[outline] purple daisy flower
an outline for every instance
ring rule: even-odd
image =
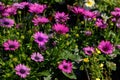
[[[92,55],[93,51],[94,53],[94,48],[89,46],[83,48],[85,54],[90,55]]]
[[[88,18],[95,18],[96,17],[95,13],[88,10],[85,10],[84,12],[84,16]]]
[[[12,19],[6,18],[2,18],[4,19],[0,19],[0,26],[7,27],[7,28],[11,28],[14,24],[14,20]]]
[[[72,12],[75,12],[73,13],[83,15],[85,10],[83,10],[85,9],[77,6],[76,6],[72,8]]]
[[[32,36],[34,37],[34,41],[40,45],[41,46],[45,45],[46,42],[47,44],[48,40],[48,35],[45,34],[41,32],[37,32]]]
[[[2,16],[6,16],[4,17],[17,14],[17,8],[13,6],[9,6],[5,8],[2,14]]]
[[[18,9],[23,9],[25,6],[19,3],[13,3],[13,5],[12,6],[17,8]]]
[[[73,66],[71,62],[69,61],[63,60],[58,66],[58,68],[62,71],[67,73],[71,73],[72,72],[72,68]]]
[[[68,14],[66,14],[63,12],[56,12],[55,14],[55,18],[56,22],[60,23],[64,23],[65,22],[69,19]]]
[[[32,52],[31,59],[37,62],[41,62],[44,61],[44,57],[42,56],[43,55],[38,52],[34,52],[33,54]]]
[[[20,43],[16,40],[7,40],[7,41],[3,43],[4,49],[5,50],[12,50],[13,51],[19,48],[20,47]]]
[[[105,54],[111,54],[112,53],[114,48],[113,49],[113,45],[109,42],[111,41],[105,41],[103,40],[99,43],[98,48],[100,50]]]
[[[87,36],[91,36],[92,34],[93,33],[89,30],[87,30],[83,33]]]
[[[101,19],[98,18],[95,23],[96,26],[102,29],[103,29],[107,28],[107,24]]]
[[[58,24],[54,24],[52,28],[54,30],[58,33],[61,34],[66,34],[69,30],[69,29],[66,25],[57,23]]]
[[[18,64],[15,68],[16,74],[20,76],[22,78],[26,78],[28,74],[29,76],[30,73],[30,68],[29,68],[23,64]]]
[[[37,26],[40,24],[44,24],[49,22],[48,18],[44,17],[35,17],[35,19],[34,17],[32,21],[36,27]]]
[[[46,5],[43,5],[36,3],[29,5],[29,12],[39,14],[39,13],[43,13],[44,9],[45,11]]]

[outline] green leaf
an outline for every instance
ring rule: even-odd
[[[71,72],[73,73],[68,74],[64,72],[63,73],[65,76],[71,79],[77,79],[77,78],[73,71]]]
[[[43,71],[38,74],[42,76],[46,76],[50,75],[49,71],[45,70],[47,71]]]
[[[48,77],[44,77],[44,80],[51,80],[51,75],[46,76]]]
[[[106,66],[110,69],[114,71],[116,70],[116,64],[112,62],[107,61],[106,64]]]

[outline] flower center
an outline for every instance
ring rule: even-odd
[[[25,73],[25,70],[24,69],[20,69],[20,73],[23,74]]]
[[[4,22],[5,25],[9,25],[9,22]]]
[[[91,51],[86,51],[90,54],[93,52]]]
[[[108,51],[109,50],[108,47],[103,47],[104,52],[105,51]]]
[[[9,48],[15,48],[15,45],[9,45]]]
[[[43,38],[42,37],[38,37],[38,41],[43,41]]]
[[[37,60],[41,59],[37,56],[35,56],[35,59]]]
[[[68,66],[66,65],[63,66],[64,69],[68,69]]]

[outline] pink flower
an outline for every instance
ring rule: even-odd
[[[39,13],[43,13],[44,9],[45,11],[46,5],[43,5],[36,3],[29,5],[29,12],[39,14]]]
[[[48,18],[44,17],[34,17],[32,21],[36,27],[37,26],[40,24],[44,24],[49,22]]]
[[[107,28],[107,24],[101,19],[98,18],[95,23],[96,26],[102,29],[103,29]]]
[[[89,46],[83,48],[85,54],[90,55],[92,55],[93,51],[94,53],[94,48]]]
[[[112,53],[114,48],[113,49],[113,44],[110,43],[110,41],[105,41],[103,40],[99,43],[98,48],[100,50],[105,54],[111,54]]]
[[[64,23],[69,19],[68,14],[66,14],[63,12],[56,12],[55,14],[55,18],[56,22],[60,23]]]
[[[4,17],[17,14],[17,8],[13,6],[9,6],[5,8],[2,14],[2,16],[6,16]]]
[[[13,51],[19,48],[20,47],[20,43],[16,40],[7,40],[7,41],[3,43],[4,49],[5,50],[9,50]]]
[[[44,61],[44,57],[42,56],[43,55],[38,52],[34,52],[31,56],[31,59],[37,62],[41,62]]]
[[[23,64],[18,64],[15,68],[16,74],[20,76],[22,78],[26,78],[28,74],[29,76],[30,73],[30,68],[29,68]]]
[[[58,24],[54,24],[52,28],[54,30],[58,33],[61,34],[66,34],[69,30],[69,29],[66,25],[57,23]]]
[[[78,7],[79,6],[75,7],[77,6],[73,7],[72,12],[75,12],[73,13],[83,15],[84,13],[84,8]]]
[[[72,68],[73,66],[71,62],[69,61],[63,60],[58,66],[58,68],[62,71],[67,73],[71,73],[72,72]]]
[[[34,37],[34,41],[40,45],[41,46],[46,45],[44,44],[48,42],[48,35],[47,35],[44,33],[40,32],[36,32],[33,36]]]

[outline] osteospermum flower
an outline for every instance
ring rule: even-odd
[[[12,19],[6,18],[2,18],[4,19],[0,19],[0,26],[7,27],[7,28],[11,28],[14,24],[14,20]]]
[[[15,3],[11,6],[18,8],[16,9],[23,9],[25,6],[19,3]]]
[[[77,6],[76,6],[72,8],[72,12],[74,12],[76,14],[82,14],[80,15],[84,14],[84,8],[79,7]]]
[[[31,56],[31,59],[37,62],[41,62],[44,61],[44,57],[42,56],[43,55],[38,52],[34,52]]]
[[[6,16],[4,17],[17,14],[17,8],[13,6],[9,6],[5,8],[2,14],[2,16]]]
[[[93,51],[94,53],[94,48],[89,46],[83,48],[85,54],[90,55],[92,55]]]
[[[66,34],[69,30],[69,29],[66,25],[57,23],[58,24],[54,24],[52,28],[54,30],[58,33],[61,34]]]
[[[112,53],[114,48],[113,49],[113,45],[109,42],[111,41],[106,41],[102,40],[99,44],[98,47],[99,51],[100,49],[102,53],[103,52],[105,54],[111,54]]]
[[[33,36],[34,37],[34,41],[40,45],[41,46],[42,46],[46,43],[48,42],[48,35],[44,33],[40,32],[36,32]]]
[[[12,50],[13,51],[19,48],[20,47],[20,43],[16,40],[7,40],[7,41],[3,43],[4,49],[5,50]]]
[[[63,23],[67,21],[69,19],[68,14],[66,14],[63,12],[56,12],[55,14],[55,18],[56,22]]]
[[[43,13],[44,9],[45,11],[46,5],[43,5],[36,3],[29,5],[29,12],[39,14],[39,13]]]
[[[26,78],[28,74],[29,76],[30,73],[30,68],[29,68],[23,64],[18,64],[15,68],[16,74],[20,76],[22,78]]]
[[[48,18],[44,17],[35,17],[35,19],[34,17],[32,21],[36,27],[37,26],[40,24],[44,24],[49,22]]]
[[[71,73],[72,72],[72,68],[73,66],[71,62],[69,61],[63,60],[58,66],[58,68],[62,71],[67,73]]]
[[[107,28],[107,24],[101,19],[98,18],[95,23],[96,26],[102,29],[103,29]]]

